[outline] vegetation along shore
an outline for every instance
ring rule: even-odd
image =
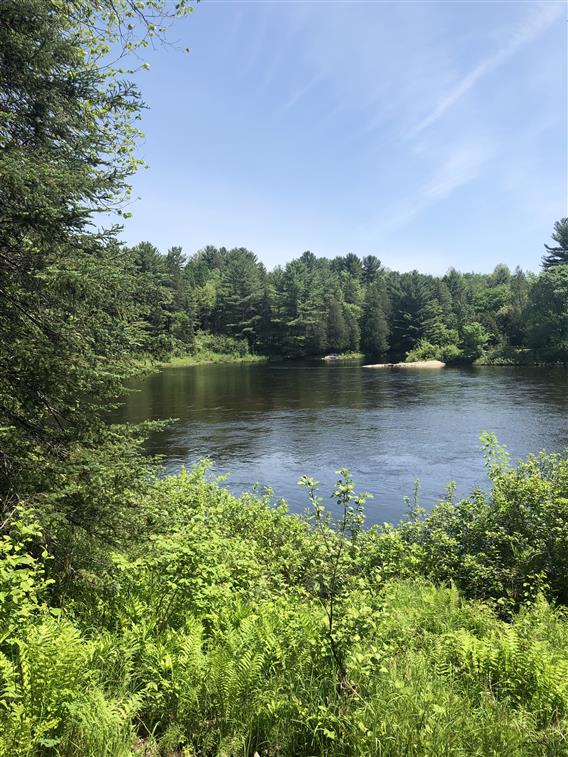
[[[268,272],[254,253],[244,248],[225,249],[209,246],[186,258],[179,247],[162,254],[147,241],[124,251],[132,262],[135,279],[143,283],[147,305],[142,315],[144,327],[144,351],[161,359],[171,353],[191,354],[197,349],[195,336],[201,332],[237,340],[247,352],[271,357],[294,358],[340,355],[355,359],[362,354],[386,362],[437,360],[448,363],[515,364],[567,364],[568,358],[567,336],[568,266],[565,260],[568,244],[568,220],[557,222],[553,235],[558,253],[549,253],[544,269],[539,275],[500,265],[490,274],[462,273],[452,269],[440,278],[415,271],[402,273],[386,269],[374,255],[360,258],[352,254],[330,259],[307,252],[284,266]]]

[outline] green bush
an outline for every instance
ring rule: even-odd
[[[492,436],[485,436],[487,466],[492,486],[489,492],[476,491],[468,498],[455,503],[450,497],[435,506],[429,515],[419,508],[393,532],[389,526],[372,529],[366,537],[368,541],[367,558],[370,564],[395,574],[392,564],[384,564],[393,551],[403,574],[413,571],[439,582],[455,581],[465,594],[473,598],[492,599],[505,609],[533,599],[538,593],[543,592],[553,599],[568,605],[568,459],[561,455],[532,455],[515,467],[511,466],[504,451]],[[383,546],[390,543],[390,551]]]
[[[146,531],[125,546],[108,547],[98,580],[78,573],[73,583],[52,567],[37,523],[20,518],[3,537],[0,576],[0,755],[124,756],[128,754],[167,755],[355,755],[564,754],[568,736],[568,627],[566,613],[549,602],[565,603],[568,459],[557,455],[532,457],[513,468],[492,438],[485,439],[492,489],[454,504],[451,493],[427,515],[416,504],[401,525],[363,528],[364,495],[357,495],[348,471],[341,471],[334,492],[339,515],[336,520],[324,509],[314,481],[305,478],[312,510],[308,518],[288,514],[284,504],[271,505],[271,495],[235,497],[206,476],[207,465],[153,482],[139,502]]]
[[[433,344],[422,338],[415,348],[408,352],[404,362],[413,362],[425,360],[439,360],[443,362],[451,362],[459,360],[462,356],[462,352],[457,345],[452,343],[443,345]]]
[[[239,339],[226,335],[203,332],[196,333],[194,350],[196,354],[205,353],[211,353],[231,355],[237,357],[243,357],[250,354],[249,345],[247,341],[243,339]]]

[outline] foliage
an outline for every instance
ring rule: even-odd
[[[536,277],[517,268],[514,272],[499,264],[491,274],[462,274],[452,269],[441,278],[415,272],[401,273],[384,269],[378,259],[371,256],[362,260],[352,254],[329,259],[308,253],[268,273],[253,253],[243,248],[226,249],[209,246],[188,258],[181,276],[188,305],[175,311],[179,319],[189,318],[198,328],[218,336],[228,335],[247,342],[251,351],[271,356],[294,358],[337,352],[362,352],[372,358],[438,359],[448,362],[514,363],[517,351],[524,350],[522,360],[536,362],[566,362],[566,320],[568,316],[564,268],[560,260]],[[167,326],[155,330],[153,317],[147,328],[153,328],[154,349],[192,350],[191,342],[174,344]],[[157,284],[150,299],[160,312],[172,306],[168,287],[162,292]],[[159,263],[160,257],[148,242],[133,248],[151,247]]]
[[[543,257],[542,265],[545,270],[558,265],[568,264],[568,218],[563,218],[555,223],[552,238],[556,245],[552,246],[545,244],[546,253]]]
[[[49,558],[49,553],[43,548],[40,560],[31,553],[36,540],[42,537],[40,526],[32,520],[26,511],[14,509],[9,522],[4,524],[4,531],[0,538],[0,626],[1,630],[0,643],[17,631],[20,624],[24,623],[40,608],[43,596],[51,581],[46,578],[44,561]]]
[[[344,352],[337,354],[333,354],[333,356],[324,356],[324,360],[332,357],[333,361],[358,361],[362,360],[365,356],[362,352]]]
[[[321,574],[315,588],[327,616],[327,636],[331,652],[337,668],[338,679],[336,687],[340,692],[347,684],[345,644],[338,621],[344,603],[347,596],[354,565],[357,561],[359,547],[358,540],[364,521],[364,507],[368,494],[355,494],[353,482],[346,468],[336,472],[340,476],[333,493],[340,515],[336,523],[332,523],[331,514],[323,507],[323,498],[317,494],[317,481],[305,476],[300,479],[299,484],[307,489],[312,510],[311,517],[325,550],[326,568]]]
[[[550,361],[555,360],[566,362],[568,358],[568,264],[561,264],[550,267],[544,271],[534,285],[529,314],[529,340],[532,347],[537,350]]]
[[[462,345],[461,347],[462,353],[467,360],[474,361],[480,358],[484,349],[490,338],[490,336],[481,323],[477,322],[464,325],[463,330]]]
[[[113,0],[65,2],[58,0],[7,0],[0,5],[0,355],[0,513],[7,514],[17,501],[49,492],[54,472],[62,473],[81,446],[96,460],[104,436],[107,413],[123,394],[123,381],[132,369],[132,356],[140,349],[144,329],[140,322],[145,314],[137,297],[140,284],[133,260],[115,238],[119,228],[97,229],[97,214],[122,213],[129,196],[128,179],[140,162],[135,155],[141,99],[136,88],[109,58],[111,49],[118,57],[160,35],[163,21],[190,8],[184,0],[173,10],[161,0]],[[80,515],[84,503],[74,509]]]
[[[236,358],[244,358],[251,355],[247,341],[222,334],[216,335],[205,332],[201,332],[196,335],[196,344],[195,349],[196,355],[217,354],[232,356]]]
[[[378,267],[377,272],[367,287],[362,312],[361,347],[368,355],[379,356],[386,354],[389,349],[389,326],[388,322],[389,304],[385,283],[378,278]],[[379,260],[376,265],[380,265]]]
[[[271,754],[291,755],[412,754],[563,754],[568,734],[568,624],[564,610],[548,602],[567,603],[568,459],[556,455],[532,457],[513,469],[493,438],[485,446],[493,488],[456,504],[450,496],[427,515],[415,505],[400,526],[363,527],[364,496],[359,496],[347,471],[340,471],[331,511],[325,511],[312,479],[304,479],[311,505],[307,518],[288,514],[284,504],[271,505],[271,494],[237,498],[206,477],[207,465],[153,483],[141,502],[149,528],[143,538],[108,553],[100,582],[78,574],[75,582],[55,585],[44,578],[50,571],[48,553],[34,555],[40,525],[16,519],[4,540],[0,611],[0,755],[125,755],[133,753],[226,755]],[[10,610],[16,597],[19,611],[16,623]]]
[[[425,360],[438,360],[449,363],[460,359],[462,353],[456,344],[435,345],[422,338],[418,343],[415,348],[408,352],[406,358],[406,362],[413,362]]]
[[[564,221],[558,223],[543,273],[536,279],[500,266],[487,276],[449,271],[443,278],[384,270],[375,256],[318,258],[309,252],[269,274],[250,250],[207,247],[187,260],[176,246],[163,255],[148,242],[128,250],[117,241],[117,228],[97,230],[97,212],[127,214],[128,178],[139,163],[134,154],[141,98],[123,70],[110,62],[163,37],[169,19],[192,8],[185,0],[172,5],[164,0],[5,0],[0,6],[0,549],[0,756],[119,757],[137,753],[172,755],[535,754],[565,754],[568,735],[568,627],[563,606],[568,604],[568,460],[558,455],[532,457],[513,468],[493,438],[485,440],[492,488],[455,504],[452,492],[427,515],[416,503],[400,526],[363,527],[365,495],[356,495],[349,472],[340,470],[332,513],[325,512],[314,481],[306,478],[312,517],[293,516],[270,495],[235,497],[207,477],[205,464],[175,477],[159,478],[141,451],[147,429],[108,426],[106,418],[141,355],[163,360],[173,355],[320,355],[330,350],[456,355],[475,360],[488,345],[522,348],[528,338],[536,354],[548,360],[566,360],[566,267],[563,263]]]
[[[467,596],[496,602],[505,612],[523,602],[532,601],[539,591],[564,604],[568,604],[568,464],[566,458],[559,455],[534,455],[512,468],[505,452],[490,434],[484,440],[488,470],[492,486],[490,492],[476,491],[468,498],[454,503],[451,487],[447,499],[434,506],[430,514],[417,507],[394,533],[390,526],[371,528],[367,536],[366,552],[371,565],[375,565],[374,551],[378,556],[376,564],[383,570],[391,568],[383,564],[383,542],[402,564],[408,562],[407,571],[417,571],[433,580],[444,582],[453,581]]]

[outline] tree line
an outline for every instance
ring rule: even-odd
[[[186,259],[180,247],[173,247],[164,254],[147,241],[129,249],[144,308],[144,350],[159,357],[193,349],[196,329],[243,340],[254,353],[291,358],[318,356],[328,353],[361,352],[373,357],[395,359],[437,359],[472,362],[484,356],[493,361],[535,360],[556,362],[568,360],[568,218],[557,222],[552,235],[556,246],[546,246],[542,271],[539,275],[499,264],[491,274],[461,273],[452,267],[443,277],[414,272],[399,273],[385,268],[374,254],[361,258],[351,253],[333,258],[317,257],[309,251],[270,272],[249,249],[208,246]]]

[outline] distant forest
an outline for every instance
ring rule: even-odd
[[[147,241],[128,250],[134,269],[138,303],[142,309],[142,350],[157,357],[193,351],[197,330],[231,337],[253,353],[290,358],[320,356],[329,353],[361,352],[374,357],[400,360],[439,359],[449,362],[566,362],[568,358],[568,218],[555,223],[552,246],[545,245],[542,270],[539,275],[499,264],[491,274],[461,273],[452,268],[441,278],[416,271],[400,273],[385,268],[373,254],[361,258],[352,253],[331,259],[305,252],[298,258],[269,272],[250,249],[208,246],[186,259],[180,247],[172,247],[165,255]]]

